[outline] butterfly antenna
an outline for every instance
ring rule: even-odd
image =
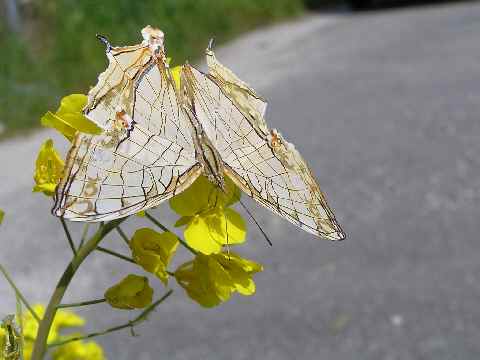
[[[212,51],[215,43],[215,39],[213,38],[212,37],[209,41],[207,49],[208,51]]]
[[[273,245],[271,241],[267,235],[258,222],[250,211],[243,202],[242,202],[240,198],[239,201],[244,210],[246,211],[249,216],[254,222],[258,228],[261,232],[267,242],[270,246],[274,246]]]
[[[110,52],[112,48],[111,44],[110,43],[106,37],[100,34],[96,34],[97,39],[104,44],[106,48],[106,52]]]

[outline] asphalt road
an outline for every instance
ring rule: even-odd
[[[218,56],[270,99],[269,123],[296,144],[315,171],[349,238],[341,243],[318,241],[265,210],[249,204],[275,243],[273,248],[268,247],[252,224],[249,241],[240,253],[265,264],[265,272],[257,276],[257,294],[250,298],[238,297],[218,308],[205,310],[188,300],[180,288],[148,321],[137,329],[138,337],[125,333],[100,339],[111,360],[192,359],[405,360],[480,359],[480,200],[480,43],[480,3],[465,3],[354,14],[313,15],[302,20],[249,34],[219,51]],[[43,132],[29,138],[0,144],[0,207],[8,210],[4,226],[0,227],[1,262],[7,266],[32,302],[46,301],[67,262],[70,253],[56,219],[48,215],[49,199],[30,193],[32,165],[36,150],[47,133]],[[101,297],[105,289],[133,269],[101,253],[91,257],[76,278],[66,302]],[[90,331],[122,322],[130,315],[101,304],[81,312],[88,317]],[[5,282],[0,283],[0,313],[14,312],[13,298]],[[119,239],[111,238],[107,245],[123,250]],[[166,206],[157,215],[171,220]],[[126,228],[131,231],[143,220],[137,220]]]

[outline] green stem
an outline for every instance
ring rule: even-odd
[[[20,355],[19,360],[24,360],[23,347],[24,349],[24,333],[23,314],[22,303],[17,293],[16,296],[16,314],[18,323],[19,331],[19,345]]]
[[[80,243],[78,247],[81,248],[83,245],[87,237],[89,228],[90,227],[90,223],[85,223],[83,230],[81,239]]]
[[[96,249],[99,243],[103,240],[105,236],[121,223],[127,219],[125,218],[113,220],[102,226],[95,233],[84,245],[78,252],[68,265],[60,279],[51,297],[43,318],[40,324],[35,342],[31,360],[42,360],[45,355],[47,347],[47,339],[58,307],[65,293],[68,286],[79,267],[88,255]]]
[[[74,244],[73,240],[66,224],[64,218],[60,218],[60,221],[64,230],[68,241],[72,251],[75,257],[77,255],[77,251]]]
[[[106,302],[106,299],[104,298],[102,299],[101,299],[86,301],[82,302],[65,304],[61,304],[57,306],[58,309],[62,308],[77,307],[91,305]]]
[[[135,264],[137,263],[131,258],[124,255],[118,253],[109,249],[98,246],[96,250],[103,252],[121,259]]]
[[[31,314],[39,324],[41,320],[40,318],[35,312],[26,299],[22,294],[18,288],[16,286],[9,274],[4,267],[0,264],[0,270],[13,289],[15,293],[27,308]]]
[[[124,233],[120,227],[117,227],[116,230],[127,245],[128,246],[130,247],[130,243],[129,239],[125,233]]]
[[[148,315],[160,304],[165,300],[172,294],[173,290],[169,290],[164,296],[150,305],[141,313],[133,320],[121,325],[109,328],[105,330],[98,332],[91,333],[83,336],[78,336],[70,338],[66,340],[52,343],[47,346],[52,347],[63,345],[70,342],[82,340],[99,336],[107,334],[113,332],[129,328],[133,329],[133,327],[141,323],[146,320]]]
[[[145,216],[152,222],[157,226],[161,228],[163,231],[167,232],[171,232],[170,230],[163,225],[146,211],[145,212]],[[186,248],[195,255],[197,254],[197,251],[195,250],[187,244],[184,240],[177,237],[179,242]]]

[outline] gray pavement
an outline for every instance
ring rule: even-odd
[[[308,159],[349,237],[342,243],[318,241],[267,211],[248,203],[275,243],[270,249],[252,224],[249,240],[240,253],[265,264],[265,271],[257,276],[257,293],[252,298],[238,297],[217,308],[205,310],[188,300],[180,288],[138,331],[139,337],[131,337],[128,332],[99,339],[112,360],[189,359],[409,360],[480,359],[480,208],[480,45],[480,3],[466,3],[357,14],[313,15],[296,22],[254,32],[219,50],[218,56],[270,99],[269,124],[281,130]],[[46,301],[68,260],[69,251],[56,220],[48,214],[49,200],[30,192],[32,166],[37,147],[49,133],[44,131],[28,138],[0,144],[0,207],[8,210],[4,226],[0,227],[1,262],[7,266],[29,298],[36,302]],[[69,290],[66,302],[101,297],[104,289],[133,269],[101,253],[93,255],[75,279],[76,286]],[[90,331],[115,324],[129,317],[128,313],[111,310],[104,304],[81,312],[88,317]],[[0,313],[13,312],[13,298],[6,284],[0,281]],[[113,237],[107,241],[109,246],[124,250],[119,240]],[[158,216],[173,220],[166,206],[157,211]],[[126,227],[130,232],[144,220],[136,219]]]

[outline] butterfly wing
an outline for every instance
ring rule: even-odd
[[[130,215],[155,206],[187,188],[201,174],[201,167],[182,147],[150,133],[138,126],[117,149],[111,144],[112,134],[105,134],[94,136],[83,134],[78,134],[68,155],[65,170],[65,175],[57,188],[55,205],[53,211],[55,215],[76,221],[105,221]]]
[[[99,76],[99,83],[89,92],[89,102],[85,110],[85,115],[102,127],[105,132],[96,136],[78,134],[67,158],[64,176],[56,191],[56,199],[53,211],[55,215],[78,221],[104,221],[126,216],[157,205],[187,188],[201,174],[201,167],[195,159],[195,151],[192,144],[189,125],[178,103],[175,86],[167,67],[163,53],[153,57],[149,48],[140,45],[124,48],[113,48],[108,51],[109,65],[106,71]]]
[[[207,75],[189,66],[185,66],[184,71],[186,80],[191,82],[195,99],[195,111],[207,134],[214,143],[224,162],[225,172],[242,190],[262,205],[314,235],[333,240],[342,240],[345,236],[306,162],[293,145],[289,143],[275,130],[269,130],[264,120],[245,113],[236,98],[230,96],[230,91],[225,89],[223,82],[211,74]],[[252,109],[257,106],[252,104]]]

